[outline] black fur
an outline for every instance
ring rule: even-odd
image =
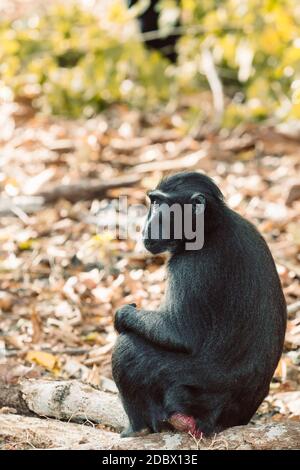
[[[167,34],[169,35],[154,39],[150,39],[145,41],[146,45],[150,48],[159,51],[173,63],[175,63],[177,59],[176,44],[180,36],[177,34]],[[145,33],[158,31],[159,27],[159,0],[150,0],[148,8],[144,11],[138,16],[139,25],[142,33]],[[136,4],[138,0],[127,0],[129,8],[130,7]],[[178,22],[175,26],[179,26]]]
[[[171,257],[168,264],[168,287],[164,301],[157,311],[138,310],[132,305],[123,307],[116,312],[115,327],[120,334],[113,353],[113,375],[130,421],[129,434],[147,427],[156,432],[160,430],[173,413],[182,413],[194,417],[200,430],[207,435],[231,426],[247,424],[269,391],[269,385],[282,351],[286,322],[286,306],[280,282],[273,259],[266,243],[254,226],[225,205],[222,194],[210,178],[201,174],[192,172],[174,175],[161,182],[158,188],[175,202],[185,203],[196,192],[203,194],[206,200],[205,215],[205,240],[203,248],[198,251],[185,251],[182,241],[170,242]],[[157,241],[153,241],[154,252],[158,252]],[[161,251],[168,249],[164,241]],[[151,240],[146,245],[151,252]]]

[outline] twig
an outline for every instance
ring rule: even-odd
[[[201,162],[201,168],[204,169],[203,164],[208,158],[207,151],[200,149],[183,157],[175,159],[144,163],[136,166],[133,170],[138,174],[155,171],[172,171],[189,168],[189,169],[199,167]]]
[[[203,440],[203,434],[201,434],[201,436],[198,440],[194,433],[189,432],[188,434],[191,436],[194,441],[196,445],[196,449],[199,450],[200,450],[200,444]]]
[[[19,207],[12,204],[11,206],[11,210],[25,225],[29,225],[31,224],[31,220],[25,212]]]
[[[300,311],[300,299],[299,301],[295,301],[297,302],[291,304],[287,306],[287,310],[288,314],[291,314],[289,315],[296,313],[299,309]]]
[[[215,119],[217,127],[219,127],[221,123],[224,111],[224,100],[223,89],[221,81],[216,70],[212,54],[208,47],[205,47],[202,53],[201,63],[203,71],[206,76],[208,82],[212,93],[215,112]]]
[[[144,32],[139,35],[142,42],[165,38],[165,37],[190,34],[191,35],[201,33],[205,34],[209,33],[213,33],[216,29],[204,27],[203,25],[197,24],[193,25],[187,25],[175,26],[170,29],[161,29]],[[224,32],[240,31],[240,28],[235,28],[230,27],[226,28],[222,28]]]
[[[63,354],[76,356],[77,355],[82,355],[91,352],[91,348],[85,348],[81,347],[75,348],[66,348],[62,350],[53,350],[52,348],[46,347],[41,347],[41,351],[46,352],[48,352],[57,355],[61,355]],[[14,349],[6,349],[5,354],[6,357],[12,357],[20,355],[25,356],[28,351],[28,349],[24,350]]]

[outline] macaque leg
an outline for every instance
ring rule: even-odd
[[[141,411],[138,407],[136,403],[130,403],[126,398],[125,401],[122,397],[122,402],[127,415],[129,419],[129,426],[121,432],[121,437],[135,437],[147,435],[151,432],[149,428],[146,424],[142,416]]]

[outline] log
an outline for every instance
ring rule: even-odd
[[[77,422],[89,421],[112,427],[119,432],[127,425],[127,418],[117,394],[104,392],[77,380],[62,381],[28,380],[24,380],[19,385],[23,401],[27,404],[28,409],[37,415],[51,417],[63,420],[69,420]],[[8,406],[3,403],[2,406]]]
[[[21,388],[19,385],[8,385],[0,380],[0,409],[3,408],[13,409],[21,414],[28,415],[33,415],[33,412],[29,408],[26,403],[26,402],[23,398]]]
[[[163,449],[167,450],[188,449],[294,449],[300,448],[300,422],[291,421],[279,422],[272,422],[265,424],[252,424],[229,429],[211,438],[207,438],[196,441],[193,436],[172,432],[167,432],[132,438],[120,438],[119,433],[127,424],[127,418],[120,402],[117,394],[102,391],[76,380],[66,381],[31,379],[27,379],[16,385],[10,385],[0,384],[0,407],[3,411],[0,415],[0,435],[19,446],[43,448],[84,449],[123,449],[127,450],[140,449]],[[22,416],[14,414],[3,414],[12,408],[22,415],[35,415],[33,416]],[[109,426],[110,430],[102,429]],[[96,429],[97,424],[101,429]]]
[[[0,440],[6,442],[6,448],[26,449],[31,448],[43,449],[48,448],[52,449],[111,450],[230,450],[257,450],[300,449],[300,423],[292,421],[255,425],[242,426],[229,429],[212,438],[207,438],[196,441],[191,435],[168,432],[133,438],[120,438],[119,434],[83,424],[68,423],[52,419],[44,419],[8,414],[0,414]]]
[[[0,381],[0,408],[12,408],[18,413],[24,415],[34,415],[45,416],[77,422],[82,422],[87,420],[114,428],[118,432],[127,426],[127,418],[117,394],[102,391],[76,380],[62,381],[40,380],[32,380],[26,379],[16,385],[8,385]]]

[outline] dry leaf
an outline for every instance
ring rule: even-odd
[[[33,363],[37,364],[54,373],[54,374],[58,374],[60,370],[60,366],[59,359],[55,356],[49,353],[41,351],[36,351],[32,350],[27,352],[26,359],[27,361]]]

